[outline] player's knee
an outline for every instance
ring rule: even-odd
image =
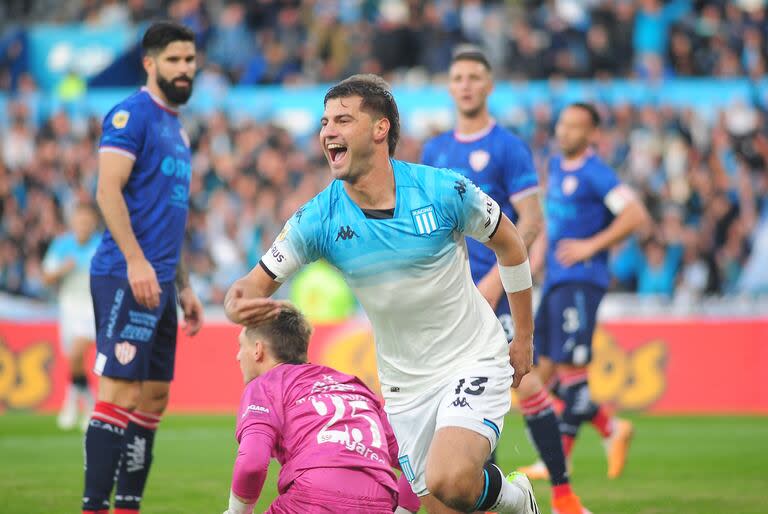
[[[99,390],[98,399],[118,406],[129,411],[133,411],[138,406],[141,388],[139,382],[133,382],[102,377],[99,384]]]
[[[435,469],[426,477],[427,487],[431,494],[448,506],[457,510],[466,511],[472,508],[477,500],[480,479],[482,475],[475,469],[470,466],[459,463],[452,463],[452,465]]]
[[[153,388],[149,389],[142,389],[138,404],[139,410],[150,414],[159,415],[163,414],[167,406],[169,399],[169,390],[166,388]]]

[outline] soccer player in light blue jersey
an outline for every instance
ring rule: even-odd
[[[87,204],[78,204],[73,210],[69,221],[70,231],[55,238],[47,250],[43,263],[43,279],[48,286],[56,286],[59,312],[59,337],[62,353],[68,358],[71,383],[66,393],[57,421],[58,426],[65,430],[73,428],[79,421],[86,427],[95,401],[88,386],[84,360],[85,352],[95,339],[94,321],[89,284],[89,272],[91,259],[100,243],[101,235],[98,229],[98,216],[93,205]],[[78,419],[78,411],[82,412],[83,420]]]
[[[577,102],[563,110],[556,127],[556,138],[562,154],[550,159],[546,200],[547,245],[546,260],[546,274],[541,302],[536,315],[535,347],[539,370],[545,379],[555,372],[559,379],[558,394],[565,403],[560,426],[565,454],[569,455],[581,424],[591,422],[602,436],[608,458],[608,478],[615,478],[621,474],[625,464],[633,429],[629,421],[613,418],[604,407],[595,403],[590,396],[587,368],[592,356],[592,342],[599,305],[609,284],[608,250],[650,219],[645,207],[633,193],[593,151],[592,146],[598,133],[600,115],[593,105]]]
[[[142,40],[147,86],[116,105],[105,117],[100,145],[97,201],[108,228],[91,263],[90,282],[95,316],[97,352],[93,371],[100,376],[98,399],[85,438],[85,483],[82,513],[107,513],[116,476],[115,514],[138,514],[152,457],[155,432],[168,401],[169,386],[174,372],[177,326],[177,296],[183,310],[188,335],[195,335],[202,324],[202,306],[189,284],[180,258],[187,217],[191,163],[190,142],[178,117],[178,107],[191,96],[195,65],[194,33],[173,22],[157,22],[148,28]]]
[[[487,461],[500,436],[505,415],[510,407],[509,386],[517,387],[532,365],[532,283],[526,248],[515,227],[496,202],[460,173],[392,159],[399,136],[399,117],[396,104],[385,82],[375,75],[353,76],[327,91],[319,138],[335,180],[328,187],[295,213],[257,266],[229,289],[225,302],[227,315],[237,324],[258,324],[280,311],[267,299],[302,266],[322,257],[342,272],[372,322],[385,407],[400,448],[399,465],[430,513],[489,510],[501,513],[539,513],[530,483],[523,473],[512,473],[505,479],[500,469]],[[484,242],[496,255],[516,331],[510,345],[496,316],[471,279],[465,236]],[[333,427],[336,419],[328,415],[327,427]]]
[[[449,90],[456,107],[456,128],[435,137],[425,143],[422,162],[430,166],[445,167],[460,171],[500,205],[502,211],[515,223],[526,246],[529,249],[541,232],[543,217],[540,204],[538,180],[531,153],[525,142],[509,131],[498,125],[489,112],[487,100],[493,89],[492,68],[483,53],[471,47],[459,50],[454,56],[449,71]],[[524,377],[516,394],[531,438],[548,471],[553,493],[553,513],[558,514],[588,514],[572,490],[567,472],[558,423],[549,394],[537,374],[533,372]],[[489,248],[468,237],[467,246],[473,280],[495,312],[506,332],[508,340],[513,340],[513,329],[509,304],[504,294],[494,253]]]

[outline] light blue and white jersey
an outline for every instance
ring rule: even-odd
[[[72,232],[68,232],[57,237],[53,240],[47,251],[42,264],[43,268],[46,272],[56,272],[70,260],[75,263],[75,268],[61,279],[58,289],[59,302],[62,312],[77,311],[82,309],[91,310],[91,300],[89,284],[89,272],[91,260],[101,242],[101,233],[96,233],[86,242],[80,244]]]
[[[464,176],[453,171],[392,160],[396,191],[396,205],[391,218],[369,217],[347,194],[343,182],[336,180],[292,216],[260,264],[276,281],[283,282],[304,265],[322,257],[339,269],[363,306],[373,326],[376,345],[380,380],[389,411],[407,402],[409,395],[427,392],[431,386],[476,363],[509,367],[507,340],[497,318],[472,281],[464,235],[485,243],[495,232],[501,220],[500,206]]]

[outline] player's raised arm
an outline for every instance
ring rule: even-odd
[[[280,287],[281,283],[276,281],[265,270],[260,263],[246,275],[235,282],[228,291],[225,297],[225,311],[228,318],[235,323],[243,325],[257,325],[270,320],[278,315],[283,303],[269,298]]]
[[[104,150],[99,152],[98,181],[96,199],[106,224],[126,260],[128,280],[133,294],[138,302],[150,309],[156,308],[160,301],[160,286],[154,269],[145,257],[132,228],[128,209],[122,192],[131,174],[135,160],[124,152]]]
[[[282,283],[293,275],[303,266],[319,258],[317,238],[319,238],[320,226],[317,206],[311,203],[298,210],[287,223],[272,245],[265,253],[257,265],[245,276],[238,280],[232,285],[225,298],[225,308],[228,318],[235,323],[247,325],[257,325],[270,320],[279,314],[283,302],[272,300],[268,298],[279,288]]]

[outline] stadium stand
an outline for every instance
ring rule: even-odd
[[[377,1],[305,2],[99,1],[65,2],[2,2],[0,49],[0,291],[40,299],[48,298],[41,280],[41,258],[74,203],[92,198],[96,174],[96,151],[104,93],[94,86],[140,84],[139,66],[134,57],[135,73],[117,77],[104,64],[100,69],[79,67],[73,58],[53,76],[43,76],[27,64],[40,39],[24,27],[23,20],[75,23],[94,31],[127,31],[112,60],[135,56],[135,35],[150,18],[167,15],[194,28],[202,55],[192,105],[184,117],[194,151],[188,257],[194,285],[204,302],[220,303],[229,284],[255,263],[290,214],[328,182],[326,164],[311,135],[317,127],[318,98],[307,112],[290,111],[286,120],[268,116],[251,85],[281,85],[274,101],[302,103],[294,87],[329,82],[358,71],[382,73],[408,96],[408,88],[442,82],[453,47],[466,41],[482,46],[493,61],[498,79],[508,80],[497,119],[527,139],[541,174],[552,149],[552,125],[561,104],[584,89],[597,99],[607,123],[599,152],[641,193],[657,222],[614,254],[615,290],[668,297],[736,294],[768,291],[768,278],[756,261],[768,258],[768,142],[765,87],[767,18],[764,2],[755,0],[722,1],[460,2]],[[422,139],[450,123],[449,102],[425,116],[405,97],[405,135],[397,156],[418,161]],[[253,100],[247,115],[222,100],[228,96]],[[719,92],[727,80],[738,81],[740,94],[724,100]],[[600,97],[602,85],[613,94]]]

